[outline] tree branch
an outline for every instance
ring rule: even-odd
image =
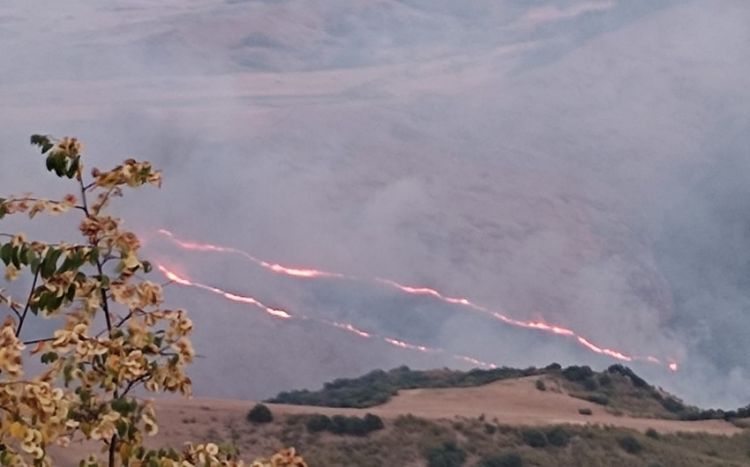
[[[31,288],[23,311],[19,319],[19,324],[17,328],[15,334],[17,338],[19,336],[26,318],[36,286],[39,275],[39,270],[38,268],[36,273],[35,273]]]

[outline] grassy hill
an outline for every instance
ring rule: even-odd
[[[650,429],[646,434],[614,427],[561,425],[535,428],[506,426],[487,419],[471,418],[436,421],[405,415],[385,421],[385,428],[365,437],[336,435],[327,432],[311,433],[307,426],[314,415],[296,415],[283,418],[267,426],[244,426],[234,434],[239,444],[271,441],[294,446],[304,453],[311,466],[433,466],[437,467],[466,466],[495,467],[576,465],[581,466],[737,466],[750,464],[750,436],[747,432],[730,437],[717,435],[678,433],[664,435]]]
[[[544,368],[515,369],[506,367],[488,370],[476,369],[466,372],[445,369],[424,371],[412,370],[404,366],[389,371],[377,370],[358,378],[348,379],[338,379],[325,385],[318,391],[302,390],[281,393],[267,402],[274,403],[329,407],[356,408],[367,408],[386,403],[402,389],[474,387],[508,379],[533,376],[537,377],[536,388],[541,391],[549,390],[559,392],[606,407],[611,414],[641,417],[689,420],[742,418],[750,415],[750,406],[733,411],[705,410],[686,405],[678,398],[650,384],[627,367],[620,365],[613,365],[601,372],[593,371],[589,366],[571,366],[563,369],[559,364],[552,364]]]
[[[147,441],[155,446],[180,447],[186,440],[220,443],[246,460],[291,445],[303,453],[310,466],[518,467],[527,466],[740,466],[750,464],[750,432],[740,417],[747,411],[705,411],[682,404],[678,399],[649,384],[626,367],[614,365],[599,373],[586,366],[561,367],[553,363],[545,368],[476,370],[465,372],[446,370],[415,371],[403,366],[389,371],[374,371],[360,378],[335,380],[318,391],[296,391],[280,394],[267,405],[235,400],[167,399],[156,401],[161,427],[157,436]],[[74,443],[60,453],[61,465],[72,465],[89,446]],[[731,419],[685,421],[692,417]]]

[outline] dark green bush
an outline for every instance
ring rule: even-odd
[[[550,445],[558,447],[564,447],[569,443],[571,436],[563,427],[559,427],[554,427],[547,431],[546,438]]]
[[[593,376],[594,372],[589,366],[570,366],[561,371],[563,376],[570,381],[577,382],[581,382]]]
[[[612,379],[608,374],[604,373],[600,375],[599,374],[598,380],[599,384],[606,387],[610,386],[612,383]]]
[[[643,449],[642,444],[634,436],[630,435],[626,435],[618,438],[618,443],[622,449],[631,454],[636,454],[640,453]]]
[[[659,434],[655,429],[651,428],[649,428],[646,432],[645,434],[650,438],[655,439],[659,439],[660,435]]]
[[[368,413],[364,416],[363,421],[368,433],[371,432],[383,429],[385,425],[380,417],[369,413]]]
[[[526,429],[521,432],[521,436],[524,442],[528,445],[535,448],[542,448],[547,446],[547,439],[544,433],[539,430],[535,429]]]
[[[513,452],[499,455],[495,455],[482,459],[478,465],[478,467],[523,467],[523,462],[522,457],[518,454]]]
[[[546,386],[544,382],[540,379],[538,380],[536,380],[535,385],[537,390],[542,391],[546,391]]]
[[[466,452],[455,444],[455,442],[450,441],[444,443],[429,450],[426,455],[428,464],[428,467],[461,467],[466,461]]]
[[[591,377],[584,379],[582,383],[583,387],[588,391],[594,391],[598,389],[598,384],[596,380],[592,377]]]
[[[508,368],[478,369],[464,372],[445,369],[439,370],[417,371],[404,366],[389,371],[377,370],[358,378],[350,379],[338,379],[325,384],[320,391],[301,390],[289,392],[282,392],[267,402],[292,404],[337,407],[367,408],[385,403],[401,389],[430,388],[463,387],[477,386],[505,379],[538,375],[544,372],[535,368],[519,369]]]
[[[266,405],[262,404],[256,404],[248,413],[246,417],[249,422],[256,423],[268,423],[273,421],[273,416],[270,410]]]
[[[319,414],[314,414],[307,420],[306,425],[307,430],[312,433],[329,430],[331,426],[331,420],[328,416]]]
[[[637,375],[629,368],[620,364],[614,364],[609,367],[607,371],[610,373],[620,374],[630,379],[634,386],[641,388],[650,388],[650,385],[643,379]]]
[[[496,426],[492,424],[486,423],[484,426],[485,433],[489,434],[487,435],[492,435],[496,433],[497,429],[497,427]]]
[[[598,393],[593,393],[595,394],[590,394],[585,397],[585,400],[601,405],[608,405],[609,403],[609,399],[606,395]]]
[[[660,402],[663,407],[670,412],[675,413],[679,413],[684,411],[685,407],[683,403],[672,397],[665,397]]]
[[[326,431],[339,435],[365,436],[370,433],[384,428],[384,425],[380,417],[371,414],[367,414],[362,418],[351,416],[336,415],[330,418],[326,415],[316,414],[309,417],[306,423],[307,430],[312,433]]]
[[[357,417],[353,417],[339,415],[335,415],[331,419],[330,431],[335,434],[343,435],[364,436],[368,433],[365,421]]]
[[[588,408],[581,408],[579,409],[578,410],[579,414],[589,416],[593,414],[592,410]]]

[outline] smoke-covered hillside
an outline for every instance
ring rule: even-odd
[[[452,353],[506,365],[539,365],[554,360],[605,366],[617,361],[563,335],[513,326],[471,309],[400,291],[369,279],[384,278],[465,298],[514,320],[553,323],[573,330],[589,342],[634,357],[656,356],[661,362],[629,361],[650,379],[699,404],[735,406],[747,404],[747,250],[746,191],[749,111],[750,7],[743,1],[448,1],[406,0],[97,2],[79,1],[39,5],[15,0],[0,5],[0,58],[5,65],[0,80],[0,149],[3,154],[0,178],[5,193],[25,191],[38,180],[39,162],[25,145],[29,133],[76,134],[88,142],[88,155],[103,166],[132,154],[152,160],[166,171],[165,187],[122,204],[124,216],[147,240],[151,255],[188,277],[314,319],[279,321],[255,309],[197,290],[171,286],[169,301],[189,307],[197,323],[196,347],[204,357],[193,369],[198,394],[260,398],[290,387],[313,386],[335,377],[406,363],[416,367],[467,366]],[[184,239],[234,246],[267,261],[340,272],[359,280],[310,280],[277,275],[237,256],[184,251],[155,232],[165,227]],[[327,321],[346,322],[374,334],[442,350],[428,353],[401,348],[321,323]],[[674,359],[680,371],[665,368]]]

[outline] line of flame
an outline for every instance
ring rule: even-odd
[[[626,362],[638,361],[662,365],[662,360],[652,355],[644,356],[629,355],[624,352],[599,346],[569,328],[540,321],[524,321],[513,318],[475,303],[467,298],[447,296],[435,289],[424,287],[408,286],[389,279],[375,277],[373,281],[396,289],[408,294],[427,296],[450,304],[462,306],[487,315],[509,325],[521,328],[536,330],[571,338],[584,348],[594,353],[607,356],[614,359]],[[260,259],[243,250],[224,246],[188,241],[179,238],[171,231],[164,229],[160,229],[156,232],[170,239],[175,244],[187,250],[237,254],[274,273],[300,278],[340,278],[356,280],[356,278],[339,273],[307,268],[288,267],[275,263],[270,263]],[[673,360],[668,358],[667,368],[672,371],[677,371],[679,365]],[[398,345],[393,342],[388,343]]]
[[[285,310],[272,308],[253,297],[228,292],[219,288],[190,280],[178,274],[161,264],[157,264],[157,267],[167,279],[179,285],[196,288],[216,294],[234,302],[251,305],[276,318],[287,320],[294,317]],[[442,349],[431,348],[426,346],[409,343],[405,341],[389,337],[379,336],[373,333],[364,331],[349,323],[343,323],[311,318],[303,315],[298,315],[299,318],[308,319],[346,331],[363,338],[376,338],[390,345],[398,348],[426,353],[442,352]],[[472,357],[453,355],[453,357],[467,362],[486,367],[495,368],[494,364],[487,363]]]

